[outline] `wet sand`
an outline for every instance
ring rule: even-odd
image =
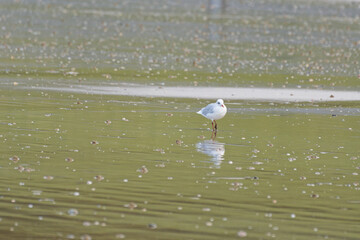
[[[70,87],[32,87],[29,89],[40,90],[45,90],[63,92],[109,95],[128,96],[153,97],[191,98],[204,99],[213,99],[222,98],[230,100],[242,100],[265,101],[307,102],[346,101],[360,101],[360,91],[354,91],[327,90],[305,89],[292,89],[270,88],[242,88],[220,87],[174,87],[158,86],[132,85],[117,86],[100,86],[78,85],[74,85]]]

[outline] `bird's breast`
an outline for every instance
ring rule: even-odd
[[[214,112],[214,113],[212,117],[215,121],[216,120],[223,118],[226,115],[227,111],[226,106],[225,108],[221,107],[220,107],[215,111]]]

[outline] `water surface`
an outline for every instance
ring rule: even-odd
[[[202,239],[237,238],[239,231],[245,231],[249,238],[286,238],[307,239],[337,238],[356,239],[358,235],[359,189],[359,112],[342,103],[342,112],[334,105],[325,107],[310,103],[294,108],[294,104],[237,102],[228,102],[229,114],[219,122],[219,129],[215,141],[211,140],[210,121],[194,113],[208,101],[89,95],[32,91],[13,91],[11,95],[1,90],[1,163],[1,235],[10,238],[80,238],[88,235],[95,239],[100,238],[115,239],[125,236],[130,239],[146,237],[162,239]]]
[[[0,147],[0,239],[279,239],[358,239],[360,235],[359,152],[359,86],[360,26],[358,1],[120,1],[32,1],[5,1],[0,2]],[[216,138],[212,139],[211,122],[195,112],[220,97],[224,99],[229,111],[225,118],[218,121]]]

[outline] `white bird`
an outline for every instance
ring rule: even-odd
[[[212,125],[213,131],[216,130],[217,130],[217,125],[216,120],[218,120],[222,118],[226,115],[227,111],[227,107],[225,105],[223,100],[221,99],[219,99],[215,102],[217,103],[212,103],[203,108],[199,111],[197,113],[211,120],[212,121]],[[214,128],[214,124],[215,122],[215,126]]]

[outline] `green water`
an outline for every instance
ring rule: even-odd
[[[264,239],[359,239],[360,230],[360,160],[360,121],[359,102],[305,103],[229,101],[224,97],[228,110],[226,117],[218,121],[218,131],[215,140],[211,140],[211,122],[195,112],[212,101],[194,99],[149,98],[100,95],[35,90],[30,88],[39,86],[68,87],[77,84],[116,86],[122,83],[175,86],[248,86],[359,90],[359,32],[358,3],[260,1],[255,3],[243,1],[227,1],[227,10],[222,13],[209,11],[207,1],[102,2],[74,1],[2,1],[0,7],[2,28],[0,34],[0,239]]]
[[[6,91],[1,91],[1,195],[1,235],[9,239],[16,238],[45,239],[80,237],[87,234],[94,239],[115,239],[124,235],[129,239],[146,238],[155,239],[210,239],[237,238],[237,231],[245,231],[250,239],[266,239],[274,237],[281,239],[356,239],[359,235],[359,142],[359,113],[350,109],[350,114],[332,116],[331,110],[335,106],[326,107],[323,114],[305,113],[313,108],[310,103],[300,112],[291,113],[291,106],[279,104],[272,105],[247,103],[242,105],[228,104],[229,112],[225,119],[219,121],[219,130],[214,143],[211,139],[210,122],[193,112],[206,103],[188,100],[130,98],[13,91],[11,95]],[[8,159],[15,155],[21,158],[17,163]],[[70,217],[71,209],[76,209],[78,215]],[[157,229],[149,229],[148,224],[157,224]],[[72,158],[74,162],[66,162],[65,158]],[[147,172],[141,171],[142,166],[146,166]]]

